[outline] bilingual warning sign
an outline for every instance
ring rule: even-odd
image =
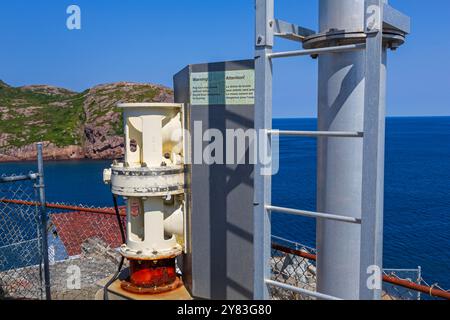
[[[193,105],[254,105],[255,101],[255,87],[254,70],[235,70],[233,71],[223,71],[209,72],[191,73],[190,85],[191,103]]]

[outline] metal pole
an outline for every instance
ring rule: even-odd
[[[364,132],[364,139],[348,139],[320,137],[318,143],[317,189],[317,210],[350,217],[363,220],[361,225],[318,219],[317,226],[317,237],[318,259],[317,266],[318,278],[317,291],[329,295],[345,299],[370,299],[379,298],[381,290],[370,290],[367,286],[367,267],[373,265],[381,267],[382,231],[382,212],[384,149],[384,96],[386,51],[381,49],[380,42],[382,35],[374,30],[374,41],[369,40],[365,51],[350,52],[320,55],[319,63],[318,131],[349,131]],[[345,32],[366,32],[366,4],[374,5],[363,0],[320,0],[320,33],[335,30],[345,30]]]
[[[380,300],[382,296],[383,252],[384,173],[385,155],[386,81],[386,70],[387,56],[386,49],[383,45],[382,23],[383,19],[383,4],[387,0],[366,0],[364,4],[365,16],[364,25],[367,33],[365,62],[364,129],[362,192],[361,210],[362,214],[360,256],[360,299],[369,300],[369,299]]]
[[[272,129],[272,63],[269,57],[272,51],[274,36],[273,30],[274,16],[274,0],[255,0],[256,13],[255,76],[255,114],[254,119],[255,130],[258,132]],[[271,228],[270,211],[265,208],[266,204],[271,204],[271,177],[268,175],[263,175],[261,161],[256,162],[254,176],[254,300],[265,300],[269,299],[269,291],[268,286],[265,281],[270,279],[271,233]],[[271,135],[264,135],[264,139],[271,139]],[[260,133],[259,140],[263,136]],[[261,148],[261,141],[258,146]]]
[[[44,176],[43,153],[43,144],[38,142],[37,146],[37,150],[38,170],[39,178],[38,183],[35,187],[39,188],[40,213],[41,217],[42,248],[43,261],[44,267],[44,281],[46,297],[47,300],[51,300],[51,294],[49,262],[48,251],[48,235],[47,231],[48,219],[46,209],[45,186]]]

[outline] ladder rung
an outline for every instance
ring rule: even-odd
[[[307,211],[292,209],[280,207],[270,206],[265,206],[266,210],[268,210],[272,212],[276,212],[289,214],[307,217],[317,218],[321,218],[331,220],[343,222],[353,223],[356,224],[361,224],[361,219],[358,219],[353,217],[349,217],[337,215],[322,213]]]
[[[296,287],[279,282],[268,279],[266,279],[265,282],[268,286],[269,285],[283,289],[294,292],[302,294],[324,300],[342,300],[342,299],[332,296],[312,291]]]
[[[274,53],[268,54],[267,56],[272,59],[277,58],[300,56],[316,55],[320,54],[331,53],[346,52],[359,50],[365,48],[365,43],[357,44],[337,46],[321,48],[291,51]]]
[[[311,137],[342,137],[357,138],[361,138],[365,135],[364,134],[363,132],[342,132],[320,131],[288,131],[272,130],[268,130],[268,134],[273,135],[284,136],[288,136]]]

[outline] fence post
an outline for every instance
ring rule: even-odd
[[[420,286],[422,283],[422,267],[420,266],[418,266],[418,277],[417,282]],[[418,295],[418,300],[421,300],[421,293],[419,290]]]
[[[39,178],[38,183],[36,186],[39,190],[40,213],[41,217],[42,246],[42,251],[44,267],[44,278],[46,298],[47,300],[51,300],[50,273],[49,267],[48,246],[48,231],[47,233],[48,220],[46,208],[45,189],[44,173],[43,156],[43,144],[38,142],[37,147],[37,152],[38,168]]]

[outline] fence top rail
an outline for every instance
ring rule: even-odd
[[[414,269],[410,268],[411,269],[401,269],[403,268],[397,269],[385,268],[384,271],[385,273],[392,272],[417,272],[421,270],[419,266],[418,268]]]
[[[30,180],[37,180],[39,176],[39,174],[30,172],[30,173],[22,175],[16,175],[4,176],[0,176],[0,183],[5,183],[21,181]]]
[[[276,241],[277,240],[282,242],[283,243],[287,243],[294,246],[296,248],[301,248],[302,250],[306,250],[309,252],[316,252],[316,249],[312,247],[304,245],[294,241],[281,237],[276,235],[272,235],[272,242],[275,243]]]
[[[89,213],[109,215],[116,215],[114,208],[95,208],[83,206],[76,206],[54,203],[46,203],[45,206],[48,209],[53,209],[66,210],[69,212],[78,212]],[[33,206],[37,206],[41,205],[40,202],[29,201],[10,199],[0,199],[0,203],[12,204],[17,205]],[[124,212],[125,208],[124,206],[119,206],[121,216],[126,216],[126,213]]]

